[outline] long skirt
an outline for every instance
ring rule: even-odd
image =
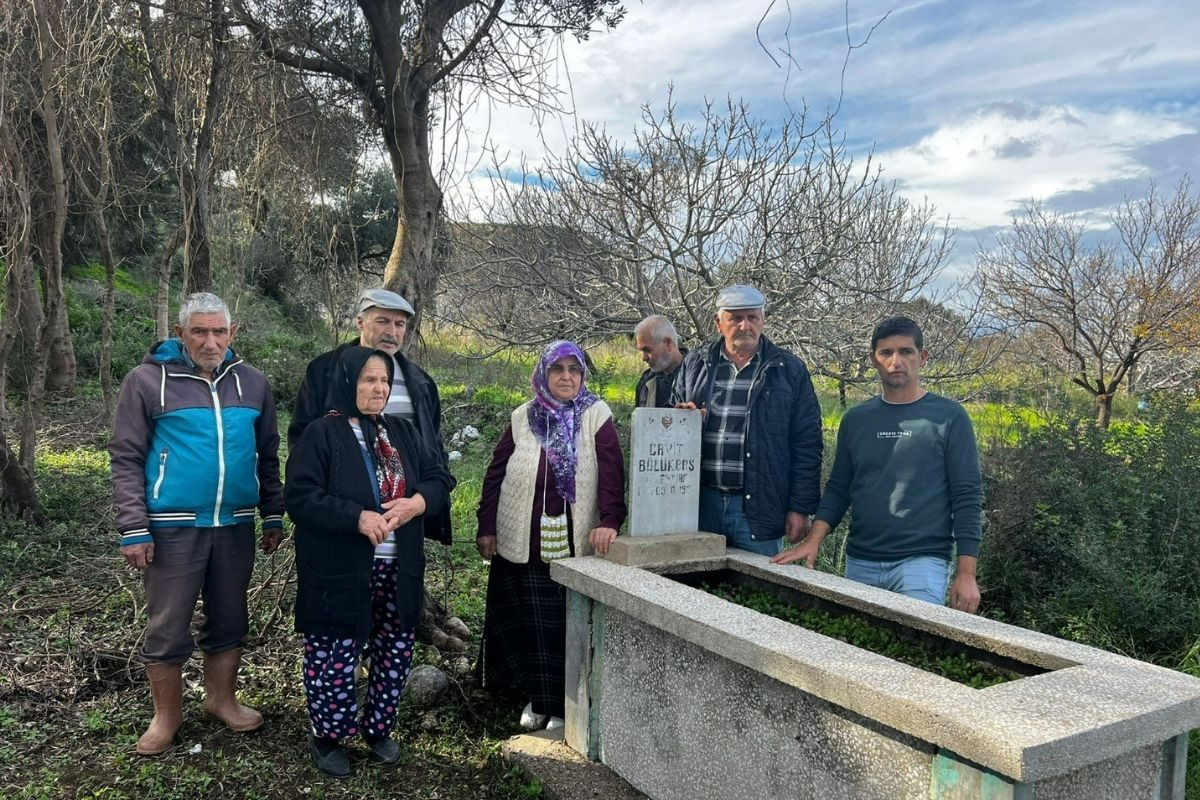
[[[495,554],[491,561],[487,594],[481,666],[482,684],[489,689],[512,688],[524,691],[529,696],[534,713],[560,717],[564,716],[565,638],[566,629],[564,589],[550,578],[549,565],[539,560],[526,564],[515,564]]]

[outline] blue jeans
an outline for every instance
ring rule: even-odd
[[[754,538],[751,534],[749,524],[744,512],[744,503],[742,494],[727,494],[711,488],[701,487],[699,513],[699,526],[701,530],[724,535],[728,546],[768,556],[774,555],[780,551],[781,534],[771,538]],[[782,531],[782,519],[779,524]]]
[[[873,561],[846,556],[845,578],[905,595],[912,598],[940,605],[944,605],[950,577],[950,562],[939,557],[929,556],[919,556],[888,562]]]

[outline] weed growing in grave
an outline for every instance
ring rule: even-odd
[[[702,584],[702,589],[716,596],[742,606],[918,668],[975,688],[983,688],[1013,680],[1018,676],[972,659],[964,653],[945,653],[933,651],[902,638],[893,631],[873,625],[861,617],[837,615],[815,609],[802,609],[787,603],[764,591],[728,584],[713,586]]]

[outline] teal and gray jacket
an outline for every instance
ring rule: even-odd
[[[273,397],[264,373],[244,364],[230,348],[211,381],[195,374],[194,367],[178,338],[155,344],[141,365],[131,370],[122,383],[109,448],[117,523],[122,546],[153,541],[152,529],[171,527],[215,527],[254,522],[256,506],[260,511],[264,528],[282,527],[283,502],[278,459],[279,438]]]

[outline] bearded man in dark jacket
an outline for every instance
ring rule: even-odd
[[[672,403],[679,408],[700,409],[704,415],[701,458],[700,529],[725,535],[729,546],[769,555],[779,552],[782,536],[793,544],[805,538],[820,498],[820,472],[823,443],[820,410],[807,368],[800,358],[774,345],[762,333],[765,317],[766,298],[753,286],[733,284],[718,294],[715,325],[720,337],[688,353],[673,386]]]
[[[356,341],[348,342],[313,359],[308,366],[294,406],[293,416],[287,432],[289,448],[294,447],[308,425],[329,411],[326,400],[333,377],[333,371],[343,350],[359,344],[391,354],[394,362],[393,388],[384,413],[406,419],[416,427],[422,438],[434,451],[442,454],[443,464],[449,464],[442,440],[440,399],[437,386],[432,377],[400,352],[409,320],[415,312],[410,303],[399,294],[383,289],[368,289],[359,295],[359,311],[356,322],[360,335]],[[450,510],[448,504],[439,513],[426,515],[424,532],[426,537],[447,545],[452,541]]]

